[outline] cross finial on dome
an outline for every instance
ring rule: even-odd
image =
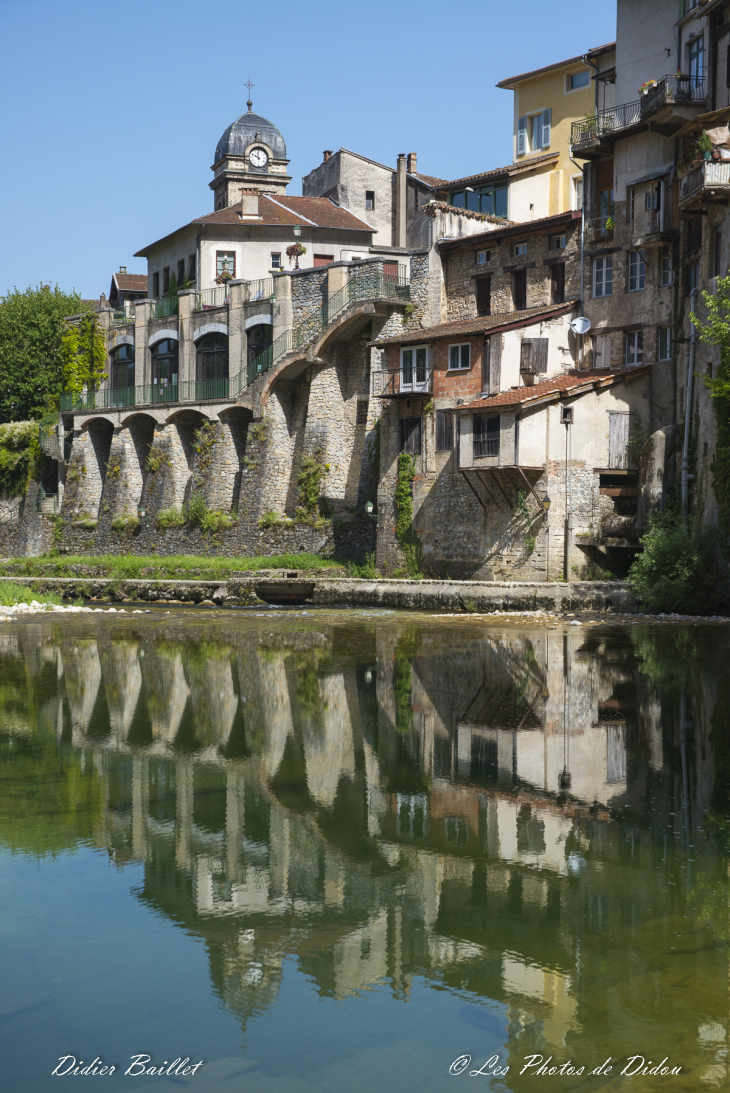
[[[251,82],[250,77],[244,84],[244,86],[247,86],[249,93],[249,98],[247,102],[248,112],[252,112],[252,102],[250,98],[251,92],[252,87],[256,85]]]

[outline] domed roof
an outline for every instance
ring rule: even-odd
[[[249,146],[261,142],[270,148],[275,158],[286,159],[286,146],[280,131],[268,120],[251,112],[251,103],[248,112],[242,115],[227,128],[217,144],[214,162],[218,162],[222,157],[228,155],[243,156]]]

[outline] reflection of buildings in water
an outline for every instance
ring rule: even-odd
[[[94,749],[107,784],[106,841],[120,862],[133,856],[146,862],[143,898],[208,941],[213,981],[244,1023],[275,1001],[285,956],[292,952],[320,991],[340,999],[382,983],[400,997],[417,974],[509,1007],[512,1038],[535,1033],[559,1048],[570,1030],[579,1030],[578,937],[585,966],[598,963],[609,924],[621,923],[622,941],[629,948],[665,882],[664,872],[642,874],[643,891],[634,894],[636,868],[648,863],[663,868],[673,847],[650,828],[654,816],[645,810],[641,827],[611,822],[608,808],[665,770],[673,749],[656,700],[638,704],[635,664],[624,669],[617,653],[608,668],[598,666],[600,650],[584,653],[555,631],[527,639],[512,631],[470,642],[468,650],[421,647],[410,658],[410,692],[397,628],[377,632],[377,681],[373,684],[349,666],[314,658],[324,647],[322,634],[267,646],[260,635],[231,637],[202,661],[181,641],[155,649],[138,642],[73,641],[62,649],[55,710],[66,695],[76,742]],[[627,750],[631,733],[643,733],[645,763],[628,768]],[[246,746],[235,760],[224,755],[232,734],[244,726]],[[107,703],[110,733],[95,737],[101,698]],[[148,743],[131,749],[129,736],[148,724]],[[307,793],[282,793],[303,781]]]

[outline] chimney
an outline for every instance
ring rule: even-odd
[[[334,151],[330,150],[325,150],[323,153],[323,162],[327,162],[332,156]]]
[[[413,174],[417,174],[417,154],[415,152],[407,154],[407,169],[408,173]]]
[[[246,218],[259,217],[259,191],[255,188],[243,188],[241,192],[241,217]]]
[[[126,274],[127,270],[126,266],[120,266],[119,271],[119,273],[123,273]]]
[[[400,153],[397,162],[396,197],[395,240],[395,247],[406,247],[407,203],[407,195],[406,154]]]

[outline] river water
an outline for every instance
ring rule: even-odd
[[[720,625],[539,625],[527,619],[489,622],[380,611],[177,610],[131,615],[44,617],[0,626],[0,1088],[31,1093],[63,1088],[53,1069],[116,1067],[91,1088],[229,1090],[277,1093],[413,1090],[710,1090],[730,1083],[727,1036],[729,1021],[730,688],[728,631]],[[163,1068],[164,1074],[136,1076],[143,1067]]]

